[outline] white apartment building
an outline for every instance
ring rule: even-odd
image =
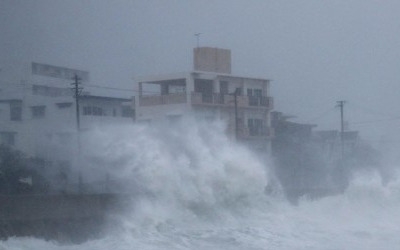
[[[81,86],[85,87],[89,81],[89,73],[85,71],[37,63],[15,64],[3,67],[0,73],[0,143],[7,144],[23,152],[29,156],[37,157],[50,162],[54,165],[67,167],[72,164],[71,160],[76,152],[76,138],[77,131],[76,104],[72,88],[73,78],[76,74],[81,80]],[[134,114],[132,107],[132,99],[100,96],[92,95],[84,88],[79,98],[81,131],[86,131],[100,124],[125,123],[132,123]]]
[[[273,107],[273,100],[269,92],[270,80],[251,77],[236,76],[231,74],[231,55],[230,50],[215,48],[202,47],[194,49],[194,70],[190,72],[174,74],[143,77],[137,80],[136,84],[138,95],[135,103],[136,121],[150,123],[165,120],[173,121],[186,114],[192,114],[207,119],[221,119],[227,122],[227,134],[232,137],[257,149],[269,151],[271,138],[273,134],[270,119],[270,112]]]

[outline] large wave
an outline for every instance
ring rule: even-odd
[[[94,132],[89,141],[86,154],[90,156],[89,159],[101,159],[86,172],[91,173],[95,168],[98,176],[104,171],[113,178],[124,184],[117,186],[124,192],[133,192],[143,194],[136,199],[134,206],[135,214],[141,214],[137,217],[144,219],[148,217],[152,220],[162,220],[174,219],[174,215],[180,220],[198,218],[205,220],[221,219],[229,215],[236,216],[242,212],[244,208],[253,208],[255,204],[265,197],[264,190],[268,182],[268,166],[255,154],[228,138],[225,133],[225,127],[223,123],[202,123],[189,118],[183,122],[177,123],[171,129],[166,123],[159,126],[137,126],[112,132],[102,129]]]
[[[205,123],[192,120],[186,120],[181,123],[156,126],[142,126],[111,128],[98,128],[86,136],[85,154],[86,166],[83,170],[87,179],[94,182],[106,174],[114,183],[111,188],[119,192],[134,193],[137,197],[126,212],[113,217],[113,221],[104,237],[77,245],[45,241],[32,238],[11,238],[0,243],[0,249],[144,249],[395,249],[400,243],[398,236],[400,232],[400,184],[396,174],[391,182],[383,187],[380,175],[372,169],[365,169],[357,173],[344,193],[318,199],[301,199],[298,205],[294,206],[287,202],[281,193],[278,185],[274,185],[272,191],[265,195],[265,188],[273,178],[269,169],[270,164],[260,160],[259,156],[225,136],[225,125],[219,122]]]

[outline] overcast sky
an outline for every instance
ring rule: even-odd
[[[232,49],[233,74],[272,79],[271,94],[275,99],[275,109],[296,116],[293,121],[317,123],[321,129],[340,129],[339,110],[334,108],[337,100],[346,100],[345,115],[351,129],[360,130],[364,136],[379,139],[392,140],[400,125],[400,74],[400,0],[336,0],[332,1],[312,0],[195,0],[67,0],[0,0],[0,66],[10,61],[33,61],[86,70],[90,71],[92,84],[133,89],[134,78],[143,75],[188,71],[192,69],[192,50],[196,45],[195,33],[201,33],[199,45]]]

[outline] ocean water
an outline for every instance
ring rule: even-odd
[[[264,189],[271,179],[268,163],[260,160],[256,155],[222,135],[224,124],[200,125],[192,120],[176,125],[179,129],[169,130],[158,128],[140,127],[108,130],[103,128],[95,131],[88,142],[90,150],[85,151],[89,159],[95,159],[96,164],[87,164],[89,173],[96,167],[99,175],[111,166],[115,167],[111,178],[119,178],[124,181],[123,192],[140,189],[143,193],[131,205],[126,213],[115,215],[104,236],[98,239],[92,239],[80,244],[61,243],[28,237],[16,237],[0,242],[0,250],[45,249],[104,250],[149,249],[227,249],[244,250],[267,249],[287,250],[292,249],[324,249],[328,250],[343,249],[398,249],[400,245],[400,181],[394,176],[390,182],[383,185],[379,174],[374,169],[357,173],[345,193],[317,199],[302,198],[296,206],[288,203],[277,185],[272,193],[265,194]]]

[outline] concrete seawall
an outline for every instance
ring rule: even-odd
[[[113,194],[85,194],[79,195],[29,195],[7,196],[0,196],[0,238],[5,239],[11,236],[30,236],[65,241],[80,242],[93,237],[100,237],[103,231],[109,214],[121,212],[131,197]]]

